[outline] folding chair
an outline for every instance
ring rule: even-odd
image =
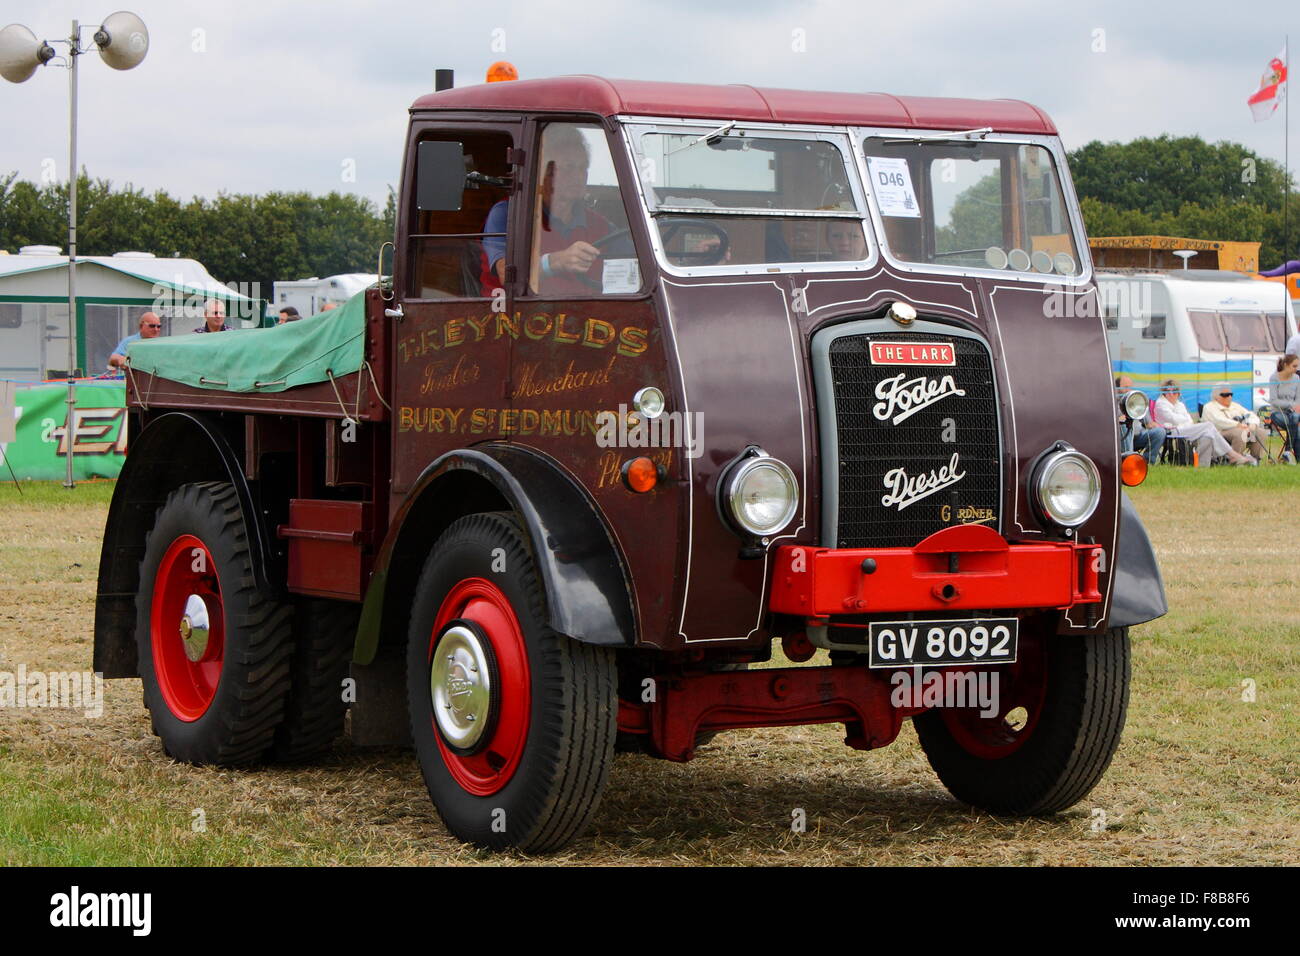
[[[1291,446],[1289,431],[1275,409],[1267,405],[1260,408],[1259,417],[1268,429],[1270,438],[1276,435],[1280,436],[1282,444],[1279,458],[1284,461],[1288,455],[1295,461],[1295,450]],[[1272,460],[1271,447],[1269,451],[1270,462]]]

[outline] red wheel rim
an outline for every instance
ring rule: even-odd
[[[1005,758],[1021,749],[1032,736],[1039,721],[1046,698],[1048,672],[1044,639],[1032,637],[1022,641],[1017,662],[997,668],[998,682],[997,714],[987,717],[981,716],[979,708],[944,708],[942,712],[945,725],[954,739],[965,751],[978,758],[993,760]],[[1008,723],[1008,715],[1021,709],[1025,713],[1012,716],[1018,718]]]
[[[178,537],[168,547],[157,570],[151,606],[150,626],[154,670],[164,703],[178,719],[188,722],[199,720],[212,703],[222,674],[224,655],[224,619],[219,578],[210,552],[199,538],[186,534]],[[198,638],[204,617],[207,625],[206,641]]]
[[[523,633],[510,602],[496,585],[483,578],[468,578],[457,583],[443,601],[434,623],[429,643],[428,661],[431,668],[436,646],[448,623],[458,619],[471,621],[478,626],[491,644],[499,679],[499,692],[490,732],[469,755],[458,754],[448,747],[431,712],[430,721],[443,761],[456,782],[466,791],[477,796],[488,796],[501,790],[512,777],[523,754],[530,722],[530,672]]]

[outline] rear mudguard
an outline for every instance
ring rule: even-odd
[[[423,561],[443,527],[468,512],[460,501],[438,501],[469,474],[488,483],[520,520],[528,534],[539,571],[544,581],[550,628],[581,642],[607,646],[632,646],[635,642],[635,618],[629,578],[616,544],[594,501],[556,462],[531,449],[507,444],[489,444],[446,454],[432,463],[416,482],[397,515],[378,554],[365,598],[354,656],[356,664],[372,663],[381,643],[402,639],[406,627],[403,610],[409,606],[409,595],[397,595],[392,563],[396,554]]]
[[[176,410],[159,416],[131,438],[130,449],[117,480],[105,526],[98,577],[94,631],[94,668],[110,679],[137,676],[135,632],[136,613],[135,598],[139,585],[139,567],[147,534],[152,528],[156,511],[176,487],[195,481],[227,481],[236,491],[247,530],[253,574],[259,588],[277,594],[280,577],[273,545],[263,522],[259,520],[254,497],[242,470],[240,459],[216,423],[204,416]]]
[[[1111,627],[1127,627],[1151,621],[1164,615],[1168,610],[1164,584],[1154,551],[1137,511],[1126,493],[1121,493],[1121,513],[1109,623]]]

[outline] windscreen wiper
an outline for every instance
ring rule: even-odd
[[[737,121],[731,121],[710,132],[702,135],[687,143],[669,152],[665,155],[670,156],[706,142],[711,144],[716,142],[735,128]]]
[[[895,137],[888,134],[882,134],[879,138],[883,140],[882,145],[915,144],[930,142],[960,142],[965,141],[971,145],[975,144],[974,140],[982,140],[994,130],[990,127],[984,127],[961,132],[930,134],[922,136],[911,136]]]

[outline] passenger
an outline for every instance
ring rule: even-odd
[[[1131,439],[1133,450],[1144,454],[1149,464],[1154,464],[1158,461],[1161,450],[1166,440],[1168,430],[1157,424],[1148,424],[1150,413],[1149,408],[1141,418],[1131,420],[1121,413],[1120,417],[1121,439],[1126,445]],[[1123,375],[1115,379],[1116,389],[1125,392],[1133,390],[1135,386],[1131,377]]]
[[[125,368],[127,357],[127,347],[134,341],[151,339],[160,335],[161,323],[159,316],[151,311],[147,311],[139,318],[139,332],[127,336],[121,340],[110,355],[108,362],[110,368]]]
[[[1267,436],[1258,417],[1233,400],[1233,391],[1231,383],[1221,382],[1214,387],[1212,401],[1205,405],[1202,412],[1202,418],[1216,427],[1238,453],[1248,450],[1261,461],[1266,453]]]
[[[826,229],[828,243],[832,252],[832,261],[859,261],[866,258],[866,241],[861,224],[852,220],[835,220],[828,223]]]
[[[299,311],[293,306],[284,306],[279,311],[279,317],[277,325],[282,325],[291,322],[298,321],[301,317]]]
[[[195,333],[200,333],[228,331],[232,328],[225,323],[225,310],[222,302],[215,299],[209,299],[204,302],[205,318],[204,325],[194,330]]]
[[[1209,467],[1216,458],[1224,458],[1236,465],[1256,465],[1257,461],[1250,456],[1238,453],[1220,433],[1216,427],[1208,422],[1194,423],[1190,414],[1181,399],[1180,386],[1176,380],[1169,379],[1162,383],[1161,394],[1155,405],[1155,420],[1165,427],[1170,436],[1185,438],[1195,443],[1199,467]]]
[[[1283,460],[1297,464],[1296,454],[1300,447],[1300,373],[1300,358],[1292,352],[1281,357],[1277,364],[1277,371],[1270,376],[1270,401],[1274,407],[1273,420],[1275,426],[1285,431],[1288,437],[1289,447],[1283,454]]]
[[[587,145],[581,133],[571,125],[555,124],[543,133],[542,159],[543,179],[539,191],[541,240],[535,241],[534,250],[541,257],[534,265],[541,292],[589,294],[593,289],[580,281],[603,254],[593,243],[611,232],[609,221],[585,206],[589,158]],[[506,238],[501,235],[482,239],[484,268],[481,278],[482,292],[487,297],[504,283]],[[506,233],[508,223],[509,200],[501,200],[492,207],[483,227],[484,233]]]

